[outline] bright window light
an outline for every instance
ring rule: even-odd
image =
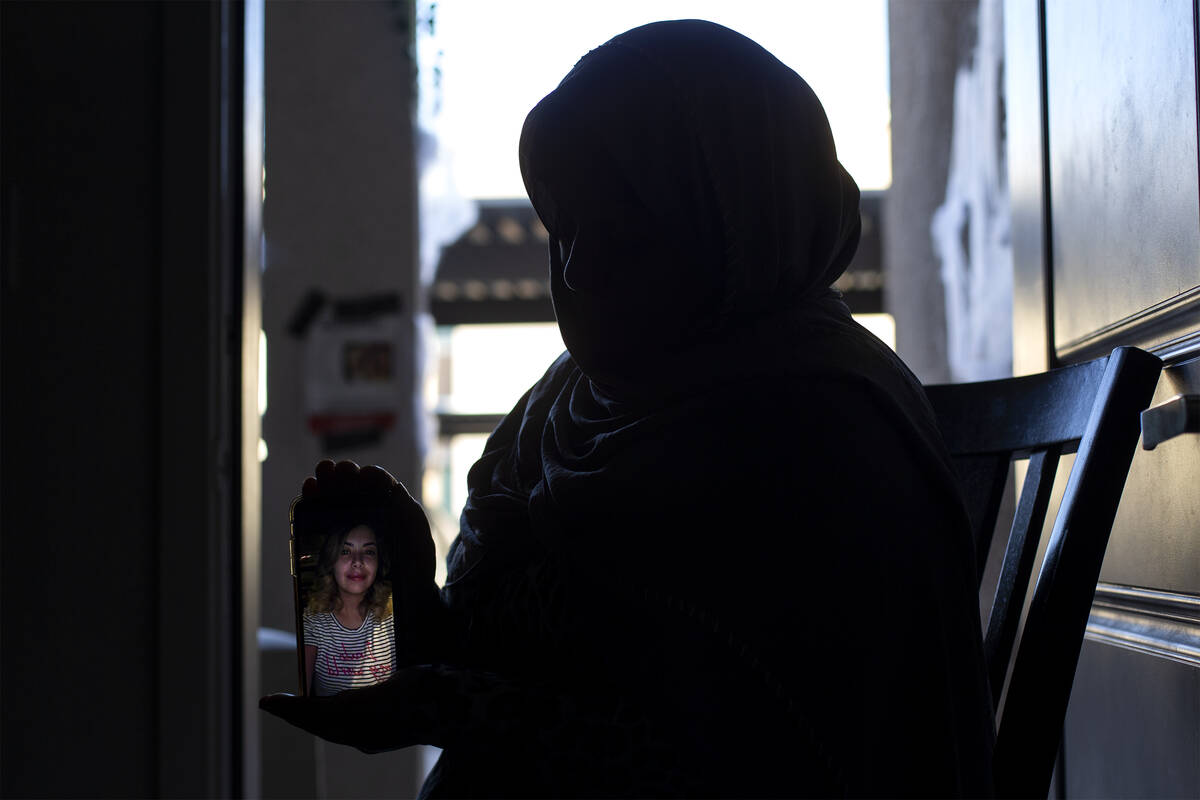
[[[434,22],[432,36],[424,26],[418,41],[419,68],[436,77],[436,88],[421,97],[424,118],[438,117],[439,150],[451,156],[460,193],[469,198],[524,197],[517,161],[517,144],[524,117],[589,50],[629,28],[663,19],[702,18],[724,25],[753,38],[805,78],[819,96],[829,118],[841,160],[862,189],[883,189],[891,184],[887,0],[791,0],[611,0],[589,3],[582,14],[579,3],[556,0],[460,0],[450,3],[421,1],[417,14]]]
[[[460,325],[442,331],[440,339],[443,348],[442,365],[448,371],[448,384],[440,381],[442,391],[438,404],[439,410],[457,413],[501,413],[509,411],[515,403],[545,372],[565,348],[556,323],[534,323],[530,324]]]
[[[896,329],[894,317],[890,314],[884,313],[873,313],[869,314],[857,314],[853,316],[855,320],[895,351],[896,347]]]

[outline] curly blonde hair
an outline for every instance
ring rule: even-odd
[[[374,525],[359,522],[336,527],[327,535],[320,552],[318,560],[315,586],[307,603],[305,613],[312,614],[337,611],[343,604],[334,576],[334,567],[346,538],[351,531],[359,526],[366,527],[375,533]],[[377,620],[387,619],[393,612],[389,549],[381,544],[378,548],[379,561],[375,580],[364,595],[360,607],[364,613],[373,613]]]

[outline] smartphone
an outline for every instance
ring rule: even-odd
[[[394,544],[389,538],[379,510],[366,504],[349,503],[335,506],[300,497],[294,498],[289,509],[289,549],[295,612],[299,693],[303,695],[332,694],[345,689],[371,685],[387,679],[395,670],[396,654],[395,615],[392,611],[391,565],[394,561]]]

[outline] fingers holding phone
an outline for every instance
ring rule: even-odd
[[[352,461],[335,462],[327,459],[317,463],[313,476],[304,480],[301,497],[303,501],[334,508],[371,508],[376,515],[379,523],[389,528],[387,532],[395,549],[393,561],[403,579],[404,591],[432,584],[436,568],[436,551],[429,524],[424,511],[403,485],[382,467],[375,465],[360,467]]]

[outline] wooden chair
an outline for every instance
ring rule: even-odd
[[[1107,543],[1140,430],[1139,413],[1149,404],[1162,366],[1160,359],[1136,348],[1120,347],[1106,357],[1036,375],[986,382],[926,386],[926,391],[955,464],[971,516],[982,578],[1011,461],[1028,457],[1028,465],[983,640],[998,728],[994,764],[998,797],[1047,797],[1077,662]],[[1021,621],[1060,455],[1077,453],[1028,601],[1028,615]]]

